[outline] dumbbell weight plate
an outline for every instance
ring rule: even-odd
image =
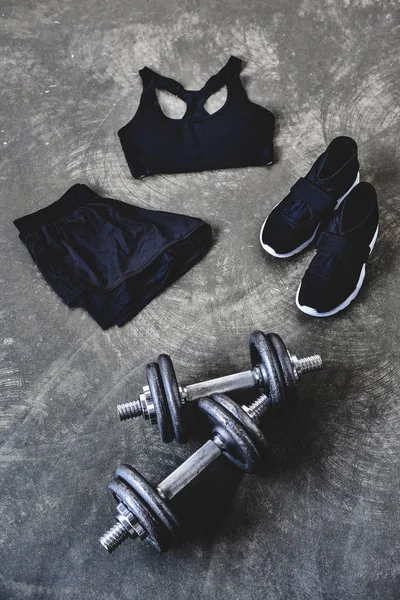
[[[151,511],[156,518],[169,533],[173,540],[179,540],[180,524],[168,505],[154,487],[148,482],[146,478],[130,465],[122,464],[116,470],[116,476],[123,481],[139,495],[142,500]]]
[[[183,443],[186,441],[186,437],[181,417],[182,403],[175,371],[170,356],[163,354],[158,357],[158,364],[163,385],[164,392],[169,410],[170,418],[176,441],[179,443]]]
[[[133,515],[146,531],[148,535],[146,539],[159,551],[167,550],[169,546],[169,532],[163,528],[150,509],[146,505],[135,491],[130,488],[126,483],[118,479],[114,479],[107,485],[118,502],[122,502]]]
[[[232,400],[230,397],[225,394],[212,394],[210,398],[216,402],[227,410],[240,422],[247,432],[256,446],[259,453],[262,457],[267,452],[267,443],[265,438],[258,426],[242,407]]]
[[[206,415],[212,426],[213,433],[218,434],[227,444],[229,448],[222,452],[230,461],[240,468],[248,472],[253,472],[258,469],[262,461],[260,454],[256,446],[244,427],[232,414],[217,402],[211,398],[204,397],[196,401],[196,408]]]
[[[250,337],[249,343],[252,367],[259,366],[263,379],[263,385],[268,391],[270,397],[273,404],[277,405],[285,398],[286,390],[286,386],[282,371],[280,367],[277,355],[272,344],[264,333],[260,331],[254,331]]]
[[[146,367],[146,375],[150,392],[155,409],[158,428],[162,441],[167,443],[172,441],[174,438],[170,416],[167,401],[164,392],[162,380],[158,364],[156,363],[149,363]]]
[[[283,341],[279,335],[275,333],[269,333],[266,337],[273,347],[277,356],[283,375],[285,382],[285,399],[286,403],[293,403],[296,399],[295,377],[292,364],[286,347]]]

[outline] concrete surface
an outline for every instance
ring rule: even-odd
[[[398,600],[400,596],[400,435],[398,388],[399,362],[399,159],[400,114],[399,69],[400,11],[399,1],[341,0],[194,2],[128,1],[2,1],[1,67],[2,298],[1,529],[1,600],[91,600],[150,599]],[[115,504],[106,487],[118,463],[129,460],[155,484],[200,445],[201,435],[186,446],[163,446],[147,423],[118,423],[114,405],[132,398],[144,382],[144,365],[161,351],[172,354],[181,382],[248,367],[247,337],[254,328],[278,331],[295,353],[321,351],[326,370],[302,382],[299,391],[302,402],[290,420],[270,414],[267,431],[271,441],[270,462],[263,474],[243,477],[222,460],[187,491],[176,505],[188,527],[187,541],[169,553],[157,556],[148,544],[130,541],[109,557],[97,539],[112,522]],[[78,180],[107,195],[142,206],[198,215],[213,224],[216,244],[204,260],[125,327],[104,332],[84,313],[67,309],[44,282],[19,239],[11,220],[51,203]],[[258,242],[259,227],[267,213],[337,134],[351,135],[359,142],[362,178],[376,185],[381,209],[381,230],[362,291],[349,310],[330,320],[313,319],[298,312],[294,302],[297,286],[313,251],[282,263],[263,254]],[[242,77],[251,99],[268,107],[277,116],[277,163],[272,167],[153,177],[136,182],[131,178],[115,133],[134,113],[141,90],[137,70],[146,64],[181,81],[189,88],[197,88],[225,63],[231,53],[248,61]],[[166,112],[179,114],[181,107],[163,97]],[[223,100],[221,93],[210,104],[215,109]]]

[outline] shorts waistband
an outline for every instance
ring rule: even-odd
[[[47,223],[54,221],[66,215],[78,207],[87,203],[92,199],[99,196],[85,184],[76,184],[70,188],[55,202],[44,208],[15,220],[14,224],[19,231],[21,237],[25,236],[28,232],[40,227]]]

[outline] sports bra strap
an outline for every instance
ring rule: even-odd
[[[218,73],[210,77],[210,78],[204,86],[202,90],[205,97],[207,97],[218,91],[222,87],[230,82],[236,75],[240,74],[242,67],[242,60],[234,56],[231,56],[226,64],[221,69]]]
[[[172,93],[180,97],[182,97],[185,91],[183,86],[179,83],[171,78],[165,77],[157,73],[151,69],[145,66],[139,72],[142,79],[144,88],[155,87],[159,89],[163,89]]]
[[[199,92],[192,92],[185,89],[183,85],[171,78],[165,77],[159,74],[146,66],[142,68],[139,72],[142,79],[144,88],[149,89],[154,86],[155,88],[162,89],[174,94],[183,99],[185,95],[197,93],[201,97],[205,99],[217,91],[226,84],[241,71],[242,62],[238,57],[231,56],[225,66],[216,74],[210,77],[210,78]]]

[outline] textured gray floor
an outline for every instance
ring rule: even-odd
[[[13,2],[2,0],[1,72],[2,330],[1,495],[1,600],[113,600],[139,598],[393,600],[400,598],[399,376],[399,159],[400,114],[399,69],[400,9],[398,1],[344,0],[186,2],[150,0]],[[199,445],[200,438],[183,447],[163,446],[147,423],[119,424],[114,405],[132,398],[144,382],[143,365],[164,350],[172,355],[182,382],[248,367],[247,337],[254,328],[278,331],[296,353],[320,351],[326,361],[325,371],[301,383],[299,409],[289,421],[271,416],[267,431],[271,440],[270,463],[263,474],[243,477],[221,461],[186,492],[177,506],[188,527],[188,540],[170,553],[158,556],[146,543],[130,542],[110,556],[98,545],[98,537],[112,521],[115,505],[105,487],[118,463],[129,460],[156,484]],[[51,203],[76,181],[87,183],[99,192],[137,205],[197,215],[213,224],[216,243],[205,259],[124,328],[103,332],[84,312],[68,310],[39,276],[11,220]],[[359,299],[344,314],[328,320],[312,319],[296,311],[294,293],[313,252],[282,263],[264,255],[257,240],[263,217],[338,133],[351,135],[359,142],[362,178],[376,185],[381,209],[381,231]],[[146,64],[196,90],[225,63],[231,53],[248,61],[242,76],[251,99],[268,107],[277,115],[277,163],[271,168],[255,168],[131,180],[115,133],[134,113],[141,90],[137,70]],[[164,98],[165,110],[178,115],[180,109]],[[211,104],[215,109],[223,100],[221,93]]]

